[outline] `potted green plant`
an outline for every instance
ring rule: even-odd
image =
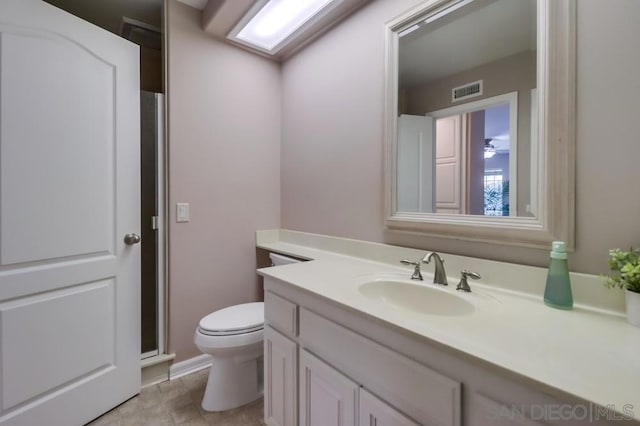
[[[612,288],[620,288],[624,289],[626,293],[627,321],[634,326],[640,327],[640,248],[630,248],[629,252],[618,249],[613,249],[609,251],[609,268],[611,273],[605,277],[605,286]]]

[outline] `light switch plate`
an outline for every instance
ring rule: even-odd
[[[190,208],[189,203],[176,203],[176,222],[181,223],[185,222],[189,222],[190,218]]]

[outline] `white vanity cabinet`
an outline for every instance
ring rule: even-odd
[[[579,416],[596,407],[540,383],[437,343],[365,314],[271,277],[265,275],[265,423],[270,426],[455,426],[560,425],[564,426],[621,424],[604,416],[595,421]],[[626,421],[626,425],[639,423]]]
[[[351,330],[336,322],[316,313],[305,306],[299,306],[299,336],[298,341],[301,347],[321,358],[364,388],[395,408],[424,425],[459,426],[460,422],[461,384],[437,372],[430,368]]]
[[[460,426],[461,384],[370,339],[353,332],[342,325],[312,311],[313,305],[297,298],[293,287],[287,292],[285,284],[265,277],[265,423],[271,426],[342,426],[371,425],[387,426],[423,425]],[[271,286],[278,287],[277,291],[270,290]]]

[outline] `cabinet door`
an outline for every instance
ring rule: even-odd
[[[305,350],[301,350],[300,355],[300,426],[357,426],[357,406],[359,386],[349,379]]]
[[[420,425],[381,400],[374,396],[364,389],[360,389],[360,398],[359,421],[359,426],[420,426]]]
[[[264,413],[266,424],[270,426],[295,426],[297,400],[296,389],[297,379],[296,344],[270,327],[265,324],[264,333]]]

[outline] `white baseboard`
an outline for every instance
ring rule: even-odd
[[[206,354],[204,354],[182,361],[175,363],[170,367],[169,372],[169,380],[173,380],[191,373],[210,367],[212,363],[211,356]]]

